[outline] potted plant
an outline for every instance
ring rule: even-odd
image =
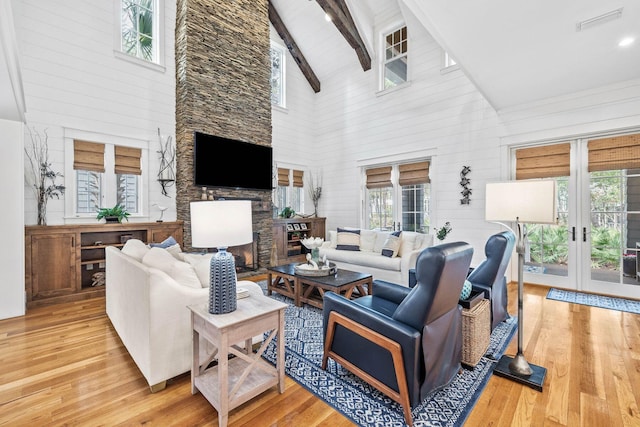
[[[288,206],[284,208],[280,214],[280,217],[285,218],[291,218],[295,215],[295,211],[290,207]]]
[[[438,229],[439,228],[433,228],[436,232],[436,237],[441,241],[443,241],[452,230],[452,228],[449,222],[447,221],[444,226]]]
[[[130,215],[123,206],[118,204],[111,208],[103,208],[99,209],[97,215],[96,219],[100,221],[103,217],[107,223],[114,223],[116,222],[121,223],[124,218],[128,221]]]

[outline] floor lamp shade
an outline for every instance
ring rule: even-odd
[[[517,353],[514,357],[503,355],[493,370],[496,375],[508,378],[541,391],[546,373],[546,368],[528,363],[523,354],[523,276],[526,232],[520,223],[544,223],[551,224],[557,222],[557,207],[556,184],[555,180],[525,180],[508,182],[486,183],[485,216],[486,221],[503,222],[515,222],[516,226],[518,239],[516,249],[518,256],[518,348]]]
[[[556,223],[557,211],[556,182],[552,180],[533,180],[529,181],[519,181],[487,183],[486,190],[485,220],[490,221],[510,221],[522,223]]]
[[[202,201],[190,203],[192,248],[217,248],[218,250],[211,258],[210,275],[209,312],[213,314],[220,314],[232,312],[237,308],[236,280],[235,262],[232,254],[226,251],[227,247],[241,245],[249,243],[253,240],[251,201],[230,201],[220,200],[218,201]]]

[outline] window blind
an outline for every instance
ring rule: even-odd
[[[390,187],[392,186],[391,179],[391,166],[387,166],[383,167],[373,168],[366,170],[366,185],[367,189],[379,188]]]
[[[83,170],[105,173],[104,160],[104,156],[105,148],[104,144],[79,140],[74,140],[74,162],[73,166],[74,170]]]
[[[640,134],[633,134],[599,139],[588,141],[588,172],[598,171],[640,168]]]
[[[429,177],[429,162],[427,161],[414,163],[399,165],[399,183],[401,186],[422,184],[430,182]]]
[[[570,176],[570,143],[560,143],[558,144],[519,149],[516,150],[516,180],[539,178],[544,178],[566,176]]]
[[[289,186],[289,169],[285,168],[278,168],[277,171],[278,186]]]
[[[296,187],[302,187],[304,186],[303,181],[304,172],[299,170],[293,170],[293,186]]]
[[[114,146],[115,164],[114,170],[116,174],[121,174],[140,175],[142,174],[140,163],[141,153],[141,149],[121,146]]]

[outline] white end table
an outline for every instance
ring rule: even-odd
[[[256,292],[251,292],[250,296],[237,300],[237,309],[231,313],[216,315],[209,313],[207,304],[189,306],[193,333],[193,355],[191,375],[191,391],[193,395],[199,391],[218,412],[219,427],[227,427],[229,411],[277,384],[280,393],[284,393],[284,352],[284,310],[287,305]],[[217,348],[209,358],[201,363],[199,359],[199,341],[200,335]],[[267,346],[277,336],[277,355],[276,368],[261,357]],[[252,351],[252,337],[261,334],[270,330],[269,336],[255,354]],[[214,359],[218,361],[217,366],[207,367]],[[237,346],[238,342],[244,342],[244,348]],[[237,356],[229,360],[229,354]]]

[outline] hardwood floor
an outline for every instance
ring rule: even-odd
[[[190,374],[184,374],[171,380],[163,391],[151,395],[146,383],[113,329],[105,313],[104,297],[88,300],[30,309],[26,316],[0,321],[0,425],[21,426],[59,425],[88,426],[144,425],[165,426],[217,426],[217,413],[200,394],[190,395]],[[525,286],[524,354],[530,362],[546,367],[548,371],[542,393],[497,376],[492,377],[468,418],[465,426],[640,426],[640,315],[546,300],[547,287]],[[287,377],[285,394],[278,394],[275,388],[230,412],[230,426],[352,426],[348,420]],[[513,284],[509,286],[510,313],[516,314],[516,290]],[[506,353],[514,355],[518,342],[515,336]]]

